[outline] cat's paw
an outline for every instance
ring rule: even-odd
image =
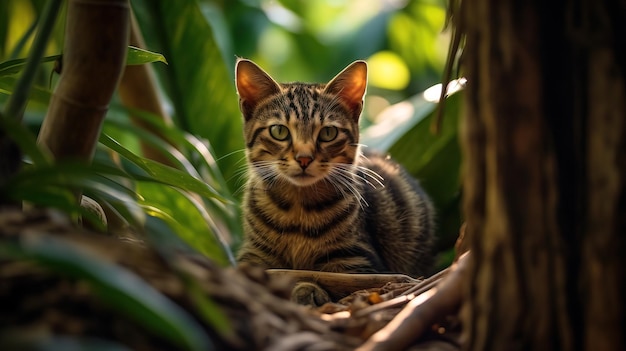
[[[318,285],[314,283],[308,282],[298,282],[294,287],[291,294],[291,300],[299,304],[304,305],[309,305],[315,307],[320,306],[326,303],[331,301],[330,297],[327,292]]]

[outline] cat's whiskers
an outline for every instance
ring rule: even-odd
[[[256,161],[252,163],[252,168],[254,168],[249,170],[257,173],[261,178],[264,181],[269,179],[269,176],[275,175],[274,166],[278,163],[275,161]]]
[[[248,171],[247,167],[244,167],[239,169],[234,173],[232,178],[231,179],[237,176],[237,180],[235,182],[236,186],[237,184],[237,188],[234,192],[233,195],[238,195],[244,191],[246,186],[248,175]]]
[[[234,164],[240,166],[236,169],[228,180],[229,181],[236,178],[235,183],[237,187],[236,192],[235,190],[234,195],[237,195],[245,189],[246,181],[249,175],[249,167],[247,163],[239,164],[243,161],[248,161],[244,155],[238,162]]]
[[[335,175],[331,173],[328,177],[327,182],[331,184],[335,190],[336,190],[341,193],[343,197],[347,197],[347,194],[345,190],[335,182],[335,178],[334,180]]]
[[[247,150],[244,148],[242,149],[238,149],[224,155],[220,157],[215,160],[217,162],[221,161],[226,158],[230,157],[236,154],[241,152],[245,152]],[[243,157],[235,164],[237,164],[243,161],[245,161],[245,157]]]
[[[369,206],[369,205],[362,195],[360,190],[355,185],[355,180],[351,176],[353,173],[348,170],[344,169],[340,167],[333,167],[329,173],[329,180],[342,194],[342,195],[346,196],[346,190],[353,194],[360,204],[361,208]]]
[[[376,186],[368,182],[368,184],[372,185],[375,189],[377,186],[384,187],[384,178],[380,175],[374,171],[366,167],[362,166],[355,166],[363,173],[363,177],[368,177],[372,179],[376,184]]]
[[[334,169],[338,172],[342,173],[342,175],[351,181],[360,184],[366,184],[371,186],[373,187],[375,186],[362,176],[361,176],[352,170],[350,166],[345,166],[342,164],[337,164]]]
[[[382,176],[368,168],[363,166],[356,166],[348,164],[340,163],[333,163],[333,168],[335,168],[342,172],[346,173],[346,175],[353,176],[355,181],[368,185],[375,189],[379,187],[384,187],[384,184],[381,182],[384,181]],[[360,173],[356,172],[354,168],[362,172]],[[372,181],[368,181],[369,177]]]

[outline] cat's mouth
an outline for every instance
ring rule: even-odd
[[[305,171],[303,171],[303,172],[289,177],[289,178],[293,184],[300,186],[306,186],[311,185],[316,182],[319,178],[315,176],[310,174]]]
[[[303,172],[294,176],[293,177],[293,178],[298,179],[305,180],[309,179],[313,179],[316,178],[316,177],[312,175],[305,172]]]

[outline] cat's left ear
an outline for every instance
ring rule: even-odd
[[[363,107],[363,100],[367,85],[367,65],[365,61],[355,61],[343,70],[328,83],[325,88],[325,92],[337,95],[342,102],[348,107],[352,118],[357,122]]]
[[[273,80],[270,76],[252,61],[244,59],[237,59],[235,74],[236,78],[236,86],[240,102],[240,108],[246,121],[250,119],[256,107],[263,101],[271,96],[280,92],[280,87],[277,82]]]

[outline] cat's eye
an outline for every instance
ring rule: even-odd
[[[319,140],[323,141],[324,142],[329,142],[333,140],[337,137],[338,133],[338,128],[333,126],[330,126],[322,128],[319,134]]]
[[[270,131],[270,135],[277,140],[282,141],[286,140],[289,136],[289,131],[287,127],[283,125],[272,125],[269,130]]]

